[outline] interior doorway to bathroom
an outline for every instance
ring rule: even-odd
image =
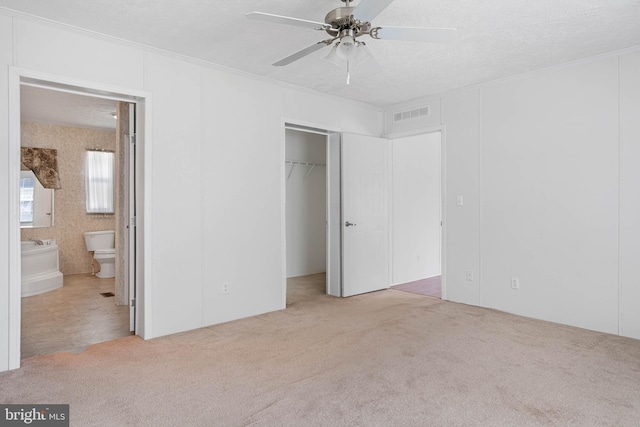
[[[285,197],[286,291],[285,295],[287,307],[302,299],[327,294],[340,295],[339,244],[339,191],[339,183],[331,169],[339,166],[339,160],[330,158],[334,152],[339,156],[339,134],[315,128],[290,124],[286,124],[284,157]]]
[[[41,148],[55,151],[60,182],[54,202],[55,221],[47,227],[21,227],[16,223],[15,240],[54,243],[58,250],[55,268],[65,273],[63,287],[22,298],[22,280],[11,281],[10,314],[17,328],[12,329],[12,365],[18,368],[20,358],[60,351],[79,351],[89,345],[136,333],[144,337],[144,322],[140,312],[135,311],[136,293],[144,290],[141,260],[142,240],[138,238],[143,209],[142,198],[136,197],[144,188],[144,181],[136,166],[142,164],[144,157],[135,155],[136,131],[144,128],[144,122],[136,119],[136,105],[144,107],[144,98],[43,81],[21,75],[12,94],[13,106],[20,105],[20,115],[12,119],[11,146],[20,161],[11,167],[18,171],[24,167],[21,147]],[[113,192],[113,212],[89,213],[85,199],[87,184],[86,156],[88,152],[114,153]],[[115,230],[115,277],[98,278],[95,274],[99,268],[84,244],[84,231]],[[21,254],[12,250],[9,261],[20,269],[19,279],[25,276]]]

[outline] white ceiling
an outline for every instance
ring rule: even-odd
[[[313,89],[376,106],[382,107],[451,90],[626,48],[640,46],[640,0],[396,0],[373,20],[374,26],[403,26],[454,27],[458,29],[458,41],[450,44],[437,44],[382,40],[364,39],[382,68],[378,71],[356,70],[352,73],[350,86],[345,85],[346,71],[324,59],[329,49],[324,49],[285,67],[274,67],[269,64],[328,37],[325,32],[249,20],[244,15],[253,10],[322,22],[327,12],[344,4],[338,0],[244,0],[240,1],[132,0],[0,0],[0,6],[203,60],[227,67]]]
[[[116,101],[112,100],[80,95],[22,85],[21,90],[21,120],[26,121],[105,130],[116,130],[116,121],[113,116],[116,111]]]

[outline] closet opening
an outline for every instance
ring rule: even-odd
[[[340,231],[339,164],[340,134],[319,129],[289,124],[285,126],[284,157],[285,242],[286,254],[285,261],[286,277],[285,306],[289,307],[301,301],[327,294],[340,296]]]

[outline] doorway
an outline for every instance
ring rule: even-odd
[[[327,294],[344,297],[393,287],[397,289],[407,286],[406,290],[446,299],[446,282],[443,278],[445,229],[442,221],[444,209],[444,155],[442,129],[435,129],[425,134],[387,139],[348,133],[334,133],[329,135],[327,149]],[[286,215],[283,214],[283,271],[286,273],[287,258]],[[283,213],[286,209],[286,177],[291,170],[283,167]],[[286,306],[286,274],[284,288]]]
[[[393,139],[392,142],[392,288],[442,299],[442,142],[441,131]]]
[[[145,227],[144,214],[146,206],[145,195],[150,194],[143,167],[148,154],[144,142],[145,128],[149,121],[145,119],[145,104],[148,94],[142,92],[125,90],[113,93],[113,87],[105,88],[98,85],[89,88],[85,82],[78,86],[73,79],[63,79],[19,69],[12,69],[10,75],[10,142],[9,147],[12,160],[10,164],[10,195],[11,229],[9,247],[10,277],[9,292],[9,315],[10,319],[9,342],[9,369],[20,367],[21,351],[21,330],[23,326],[22,317],[22,275],[21,236],[19,216],[19,178],[20,174],[22,129],[21,90],[24,86],[59,94],[80,96],[84,99],[91,97],[112,101],[114,106],[117,103],[132,103],[137,105],[139,121],[131,121],[138,136],[139,156],[131,155],[131,162],[122,166],[120,176],[129,176],[130,166],[136,166],[131,176],[131,187],[135,187],[137,196],[129,208],[133,216],[127,215],[117,228],[121,235],[132,235],[137,245],[133,247],[133,251],[126,255],[128,266],[132,267],[126,275],[132,278],[128,283],[125,309],[126,329],[131,329],[128,314],[132,313],[133,327],[135,334],[146,338],[150,336],[150,331],[145,328],[145,272],[146,259],[143,252],[145,240],[143,231]],[[115,108],[109,109],[109,120],[114,121]],[[101,285],[97,285],[90,290],[100,295]],[[83,247],[84,237],[83,232],[77,245]],[[135,142],[135,135],[125,144],[129,150],[129,142]],[[61,211],[56,218],[59,223]],[[137,304],[137,310],[131,311]],[[68,188],[72,191],[78,189]]]
[[[31,158],[46,153],[56,160],[51,173],[57,176],[58,184],[47,192],[55,193],[54,201],[47,204],[51,221],[41,226],[35,221],[22,221],[23,207],[31,207],[37,213],[39,200],[23,190],[21,176],[21,241],[37,243],[22,251],[21,359],[62,351],[80,352],[90,345],[130,335],[132,330],[129,317],[128,260],[128,234],[123,224],[128,224],[129,140],[130,103],[80,95],[23,84],[21,88],[21,155],[29,154],[28,165],[21,159],[21,173],[32,172],[29,165],[42,175],[41,165],[31,164]],[[56,289],[40,286],[38,253],[51,248],[49,257],[58,279]],[[95,257],[85,243],[85,232],[92,241],[105,243],[96,246]]]
[[[285,199],[287,306],[294,305],[306,299],[326,293],[327,283],[326,275],[327,267],[327,134],[321,131],[291,126],[285,126],[285,154],[286,192]]]
[[[306,124],[288,122],[283,122],[282,158],[283,162],[282,176],[283,284],[283,307],[288,306],[287,295],[290,287],[289,282],[298,286],[314,273],[311,294],[326,294],[338,297],[342,295],[341,247],[342,243],[341,208],[341,133],[337,130],[325,129]],[[301,218],[305,204],[307,212],[312,213],[311,218]],[[302,226],[307,227],[304,234],[299,234]],[[314,256],[320,256],[314,262],[308,258]],[[301,279],[289,279],[289,277],[298,277]]]

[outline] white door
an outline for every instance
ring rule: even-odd
[[[389,217],[388,194],[388,140],[379,138],[343,133],[342,140],[342,249],[343,258],[342,263],[343,273],[342,296],[349,296],[389,288]]]
[[[136,162],[135,125],[135,104],[131,103],[129,106],[129,129],[130,141],[128,145],[127,159],[129,167],[128,176],[128,207],[130,220],[128,230],[128,297],[130,309],[130,331],[135,331],[136,282],[136,201],[135,174],[136,170],[135,166]]]
[[[340,169],[341,147],[341,135],[338,133],[332,133],[327,138],[327,247],[327,269],[326,273],[327,283],[327,294],[337,297],[342,296],[342,271],[341,264],[342,260],[341,253],[341,238],[343,225],[341,219],[341,182]]]

